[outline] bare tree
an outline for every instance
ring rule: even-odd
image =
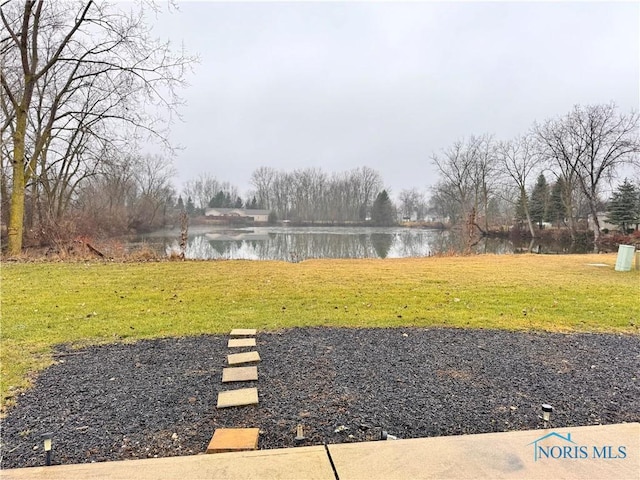
[[[183,195],[187,198],[191,198],[196,208],[203,212],[207,208],[212,200],[222,193],[226,198],[230,199],[231,203],[235,202],[239,195],[237,187],[228,182],[223,182],[208,173],[202,173],[196,179],[190,180],[183,186]]]
[[[83,183],[73,204],[74,209],[82,214],[83,220],[84,234],[100,234],[117,235],[131,231],[138,232],[147,231],[164,226],[174,202],[175,192],[171,182],[175,172],[171,162],[168,158],[157,155],[133,156],[121,156],[113,155],[101,163],[100,172]]]
[[[251,176],[251,184],[254,186],[258,204],[264,209],[269,209],[273,208],[273,183],[277,173],[275,169],[263,166],[254,171]]]
[[[351,222],[364,221],[376,197],[382,189],[382,179],[376,171],[368,167],[361,167],[345,172],[332,173],[330,176],[318,168],[299,169],[292,172],[285,172],[266,167],[260,167],[252,173],[251,180],[258,204],[275,212],[279,218],[297,221]]]
[[[527,193],[528,182],[532,175],[536,174],[540,165],[541,159],[536,150],[531,136],[525,135],[506,142],[499,142],[496,149],[498,163],[504,174],[515,187],[526,218],[528,227],[532,237],[536,236],[531,217]]]
[[[424,195],[415,188],[411,189],[405,189],[400,192],[399,196],[400,208],[403,218],[410,219],[415,215],[417,220],[423,220],[425,209],[425,202]]]
[[[634,112],[627,115],[618,113],[614,103],[603,105],[575,106],[573,110],[563,117],[547,121],[542,125],[536,125],[535,130],[544,155],[555,162],[562,172],[565,181],[571,182],[574,178],[588,202],[590,214],[592,218],[594,230],[595,249],[597,249],[600,236],[600,227],[598,218],[599,196],[603,181],[611,179],[622,164],[637,163],[640,150],[640,139],[638,135],[639,119],[638,113]]]
[[[277,173],[273,182],[274,202],[274,208],[280,218],[284,220],[290,220],[290,214],[292,209],[293,199],[293,193],[294,185],[292,173],[282,171]]]
[[[162,118],[150,113],[149,104],[157,112],[159,107],[174,113],[180,102],[175,89],[184,84],[186,69],[196,60],[182,52],[174,53],[168,44],[154,40],[144,17],[144,8],[126,10],[100,2],[51,2],[28,0],[22,3],[0,3],[0,16],[4,29],[0,42],[1,65],[0,82],[11,132],[10,172],[11,176],[10,211],[8,230],[8,251],[12,256],[20,253],[22,247],[25,207],[25,196],[28,186],[40,173],[65,170],[50,168],[51,162],[59,160],[68,149],[54,146],[56,139],[69,146],[75,156],[86,146],[89,137],[109,141],[126,136],[131,143],[144,134],[165,140]]]
[[[449,216],[453,223],[467,218],[474,207],[475,181],[474,170],[475,166],[473,157],[469,155],[464,141],[456,141],[453,145],[443,151],[442,155],[433,155],[432,160],[439,172],[442,178],[438,189],[441,193],[445,193],[456,203],[456,212]]]
[[[350,175],[354,190],[354,199],[357,205],[353,205],[357,208],[356,213],[355,220],[364,220],[372,207],[374,201],[383,188],[383,181],[379,173],[374,169],[365,166],[352,170]]]
[[[134,175],[136,187],[136,197],[129,210],[129,228],[139,231],[149,231],[155,228],[164,226],[167,208],[172,204],[175,193],[171,181],[175,173],[172,163],[168,158],[157,155],[146,155],[139,158],[135,163],[136,168]]]
[[[471,136],[467,139],[457,141],[439,155],[432,155],[432,161],[440,173],[441,179],[437,188],[438,194],[442,195],[442,188],[450,188],[446,195],[458,205],[449,217],[453,223],[459,225],[462,221],[470,236],[478,229],[483,235],[489,231],[492,200],[495,196],[496,168],[496,161],[495,148],[492,136],[486,134],[481,136]]]
[[[467,154],[470,158],[473,165],[474,187],[475,192],[474,207],[475,212],[482,212],[483,224],[482,232],[486,234],[489,230],[489,203],[493,194],[496,167],[495,150],[492,136],[487,134],[477,137],[472,135],[467,142]],[[474,218],[475,226],[480,228],[477,223],[477,219]]]
[[[135,159],[129,155],[120,156],[112,152],[105,152],[100,173],[86,180],[79,186],[77,196],[74,202],[74,206],[83,219],[83,229],[85,234],[92,233],[96,235],[119,235],[125,233],[128,227],[128,205],[132,204],[136,196]]]
[[[447,224],[454,225],[458,223],[462,215],[460,208],[460,204],[457,198],[456,189],[452,186],[441,181],[431,188],[431,193],[428,202],[428,211],[433,220]]]
[[[301,170],[295,170],[291,176],[291,181],[293,182],[292,215],[297,220],[309,221],[313,222],[322,219],[323,211],[322,213],[326,195],[325,191],[326,181],[326,176],[322,170],[317,168],[309,168]]]
[[[353,218],[357,214],[353,199],[355,190],[354,186],[351,182],[351,174],[348,172],[333,172],[327,191],[327,207],[326,220],[333,222],[343,222],[348,221]]]

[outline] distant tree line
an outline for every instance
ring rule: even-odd
[[[587,228],[583,221],[589,218],[596,245],[601,233],[600,214],[607,209],[603,192],[616,177],[624,166],[640,168],[639,116],[637,112],[622,114],[613,103],[601,105],[576,106],[566,115],[534,124],[525,135],[506,141],[498,141],[490,135],[472,136],[458,141],[431,158],[439,174],[439,179],[432,191],[428,202],[430,215],[454,225],[477,229],[483,232],[520,223],[524,225],[533,238],[545,223],[568,228],[573,237],[580,228]],[[632,187],[637,189],[636,182],[628,182],[624,190],[614,194],[612,201],[617,210],[608,214],[610,219],[624,226],[633,224],[635,203],[621,200],[630,198]]]
[[[244,201],[238,194],[237,188],[229,183],[220,181],[210,174],[201,174],[197,179],[186,182],[178,201],[179,207],[183,207],[191,215],[203,215],[207,208],[240,208],[270,210],[270,221],[287,221],[303,223],[368,223],[378,225],[392,225],[397,223],[396,207],[383,187],[383,182],[379,173],[368,167],[356,168],[347,172],[327,173],[318,168],[297,169],[291,172],[281,171],[268,167],[260,167],[251,174],[251,184],[253,188]]]
[[[222,182],[209,174],[201,174],[197,179],[188,181],[183,188],[179,201],[190,215],[201,215],[209,208],[240,208],[269,210],[271,221],[287,220],[292,222],[311,223],[349,223],[369,221],[387,225],[396,223],[395,207],[383,187],[382,177],[376,171],[368,167],[357,168],[347,172],[329,174],[318,168],[297,169],[291,172],[281,171],[268,167],[260,167],[251,174],[251,184],[253,188],[243,202],[236,187],[227,182]]]
[[[318,168],[297,169],[292,172],[280,171],[267,167],[260,167],[251,174],[251,182],[258,207],[273,211],[279,220],[288,220],[296,222],[332,222],[336,223],[353,222],[363,222],[371,218],[375,200],[383,190],[383,182],[378,172],[368,167],[357,168],[346,172],[328,174]],[[386,218],[387,223],[395,222],[395,213],[392,218]]]

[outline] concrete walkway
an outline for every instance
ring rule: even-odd
[[[117,479],[153,480],[176,479],[297,479],[322,480],[385,479],[499,479],[506,478],[529,479],[623,479],[640,480],[640,423],[624,424],[429,438],[344,444],[232,453],[44,467],[7,470],[0,472],[0,478],[10,480],[62,479],[67,480]]]

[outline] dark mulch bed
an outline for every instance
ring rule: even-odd
[[[257,383],[260,399],[259,406],[216,410],[217,391],[234,388],[220,383],[227,352],[227,336],[155,340],[126,345],[96,346],[77,351],[62,347],[55,356],[59,363],[41,373],[33,389],[23,394],[2,424],[2,469],[44,464],[40,433],[54,431],[54,464],[203,453],[216,427],[260,427],[260,449],[295,446],[296,424],[303,424],[308,445],[378,439],[382,429],[401,438],[422,437],[541,428],[540,405],[547,402],[556,407],[552,425],[558,427],[640,421],[640,338],[631,335],[520,333],[485,330],[429,329],[340,329],[313,328],[258,334],[258,349],[262,359]]]

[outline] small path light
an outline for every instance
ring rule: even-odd
[[[298,424],[297,427],[297,434],[294,440],[298,443],[300,443],[306,440],[303,433],[303,426],[302,424]]]
[[[553,412],[553,408],[551,405],[547,404],[542,404],[542,413],[543,411],[542,417],[544,422],[547,423],[549,422],[551,417],[551,413]]]
[[[397,437],[388,433],[388,432],[383,430],[381,433],[381,440],[397,440]]]
[[[41,435],[42,438],[44,443],[44,448],[46,455],[46,466],[50,466],[51,464],[52,439],[53,434],[52,432],[48,432]]]

